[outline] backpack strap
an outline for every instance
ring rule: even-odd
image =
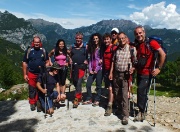
[[[135,47],[131,45],[129,45],[129,49],[131,57],[131,62],[133,67],[135,67],[137,59],[134,52]]]
[[[29,59],[29,54],[31,50],[34,50],[34,48],[29,47],[27,50],[27,54],[26,58]]]

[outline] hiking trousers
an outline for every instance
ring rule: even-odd
[[[128,118],[129,117],[128,102],[128,95],[129,87],[128,83],[129,83],[127,79],[125,78],[124,73],[116,72],[114,72],[113,81],[113,89],[115,101],[117,102],[118,108],[122,110],[123,117],[124,116]]]
[[[29,103],[32,104],[36,104],[36,103],[38,99],[37,86],[36,88],[37,79],[38,75],[36,74],[34,74],[30,72],[28,72],[28,76],[29,80],[28,82],[29,86],[28,85],[29,89]]]
[[[43,108],[44,110],[45,108],[45,104],[46,106],[46,110],[50,110],[48,109],[53,108],[53,99],[57,99],[58,93],[57,91],[53,91],[50,95],[46,97],[46,105],[45,102],[45,95],[41,93],[40,95],[39,93],[39,98],[41,105]]]
[[[88,100],[92,99],[92,95],[91,88],[92,84],[96,78],[96,93],[97,93],[94,100],[96,101],[100,101],[101,94],[101,90],[102,86],[101,87],[102,81],[102,70],[100,70],[96,73],[98,74],[89,74],[88,79],[86,84],[87,92],[87,96],[86,100]]]
[[[138,84],[137,93],[137,105],[140,111],[140,112],[144,113],[146,109],[148,97],[148,94],[152,77],[151,75],[142,75],[138,74],[137,77],[137,86]]]

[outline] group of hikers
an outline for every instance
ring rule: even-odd
[[[105,88],[108,88],[108,92],[109,94],[107,107],[103,116],[110,116],[112,112],[112,106],[116,104],[117,108],[116,115],[122,114],[122,124],[127,126],[129,115],[128,101],[130,89],[132,82],[132,75],[136,70],[137,74],[137,105],[139,109],[139,113],[135,116],[134,121],[143,121],[145,118],[145,114],[147,111],[147,106],[148,94],[152,78],[159,74],[165,60],[166,55],[162,48],[157,41],[153,40],[149,42],[143,26],[139,26],[134,29],[135,42],[131,43],[125,32],[119,32],[118,28],[113,28],[110,33],[106,33],[102,36],[98,32],[91,35],[87,44],[83,42],[83,35],[80,31],[75,34],[75,43],[68,48],[64,40],[60,38],[57,42],[55,47],[48,53],[42,46],[40,37],[36,36],[34,37],[30,48],[26,50],[23,60],[23,71],[24,79],[29,83],[29,98],[30,108],[33,112],[40,104],[45,112],[52,115],[54,111],[53,106],[54,103],[64,102],[66,98],[65,89],[66,89],[67,67],[70,66],[71,68],[70,72],[73,84],[75,86],[75,90],[73,104],[73,108],[77,108],[81,101],[83,105],[99,106],[101,101],[102,79],[105,84]],[[87,67],[88,69],[88,76],[86,85],[87,95],[85,100],[82,99],[82,83]],[[96,79],[96,92],[95,96],[92,96],[91,86]],[[158,65],[155,64],[155,55],[152,49],[158,54]],[[51,57],[54,56],[54,63],[51,62]],[[147,47],[148,42],[151,48]]]

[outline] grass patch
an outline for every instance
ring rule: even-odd
[[[9,100],[23,100],[28,99],[28,89],[23,89],[21,92],[21,94],[13,94],[11,93],[7,94],[4,92],[0,93],[0,101],[4,101],[8,99]]]

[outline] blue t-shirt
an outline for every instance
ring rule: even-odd
[[[23,59],[23,62],[26,62],[28,65],[28,71],[32,72],[32,73],[36,74],[40,73],[40,67],[44,67],[45,65],[45,63],[48,59],[48,53],[43,51],[41,47],[41,49],[35,49],[33,47],[29,53],[28,57],[27,59],[27,54],[28,50],[26,51]],[[44,55],[45,54],[47,55]]]

